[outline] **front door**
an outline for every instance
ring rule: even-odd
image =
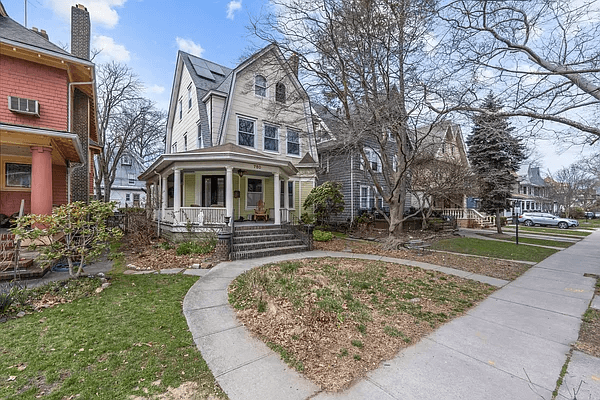
[[[203,176],[203,186],[202,207],[225,207],[225,176]]]

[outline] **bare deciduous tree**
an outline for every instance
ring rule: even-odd
[[[447,48],[449,66],[454,63],[455,69],[462,75],[455,86],[469,85],[470,89],[455,110],[482,111],[474,107],[479,93],[492,87],[505,107],[501,115],[520,117],[533,133],[539,134],[540,130],[555,131],[563,142],[568,132],[573,133],[571,138],[575,143],[594,142],[600,139],[600,131],[598,118],[600,106],[600,83],[598,74],[600,70],[600,26],[597,22],[600,11],[600,3],[596,1],[551,0],[467,1],[450,1],[441,9],[440,17],[449,24],[442,45]]]
[[[131,69],[124,64],[112,62],[98,66],[97,70],[98,90],[98,104],[99,144],[103,149],[102,153],[97,156],[94,171],[94,175],[97,198],[109,201],[112,185],[115,179],[117,168],[123,155],[128,151],[137,156],[144,161],[148,161],[159,152],[157,144],[163,138],[164,118],[164,113],[156,110],[152,102],[142,97],[141,93],[143,86]]]
[[[554,176],[550,175],[546,180],[549,184],[550,193],[549,197],[563,207],[567,216],[571,216],[573,207],[580,207],[587,210],[595,202],[595,194],[598,182],[597,177],[592,174],[583,161],[578,163],[574,163],[567,167],[560,169]]]
[[[379,194],[390,207],[389,228],[390,234],[401,233],[410,167],[421,148],[427,144],[428,130],[418,132],[417,127],[433,125],[441,120],[439,114],[431,113],[427,101],[429,92],[435,88],[441,91],[447,77],[432,64],[428,41],[433,28],[436,1],[386,0],[272,0],[272,12],[253,21],[253,32],[262,39],[277,44],[285,53],[297,55],[304,74],[303,80],[312,98],[325,107],[324,119],[335,121],[335,135],[341,151],[357,151]],[[373,169],[371,159],[374,150],[380,160],[381,171]]]

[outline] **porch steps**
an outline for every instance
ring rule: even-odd
[[[235,228],[231,258],[233,260],[249,259],[300,252],[308,249],[304,243],[294,235],[279,226],[241,226]]]

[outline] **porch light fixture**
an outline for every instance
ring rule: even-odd
[[[246,171],[241,169],[238,169],[237,173],[241,179],[242,176],[243,178],[243,174],[244,175]]]

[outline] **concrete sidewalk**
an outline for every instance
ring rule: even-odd
[[[227,304],[227,285],[240,273],[264,263],[306,257],[338,256],[395,261],[384,257],[343,253],[311,252],[263,259],[221,263],[191,288],[184,301],[183,309],[195,342],[219,383],[231,399],[368,399],[380,400],[474,399],[550,399],[563,365],[570,351],[570,344],[577,339],[582,316],[592,299],[595,279],[584,277],[584,273],[600,274],[600,232],[596,232],[584,240],[552,256],[533,267],[520,278],[508,284],[495,282],[500,289],[466,315],[448,323],[415,345],[399,353],[394,359],[382,363],[379,368],[344,392],[336,394],[321,392],[317,386],[286,366],[266,345],[251,336],[237,321],[233,309]],[[571,381],[585,380],[580,395],[586,388],[595,364],[585,357],[573,357],[573,376],[568,376]],[[479,278],[460,271],[469,278]],[[590,393],[598,393],[590,386]],[[448,269],[437,268],[445,273]]]

